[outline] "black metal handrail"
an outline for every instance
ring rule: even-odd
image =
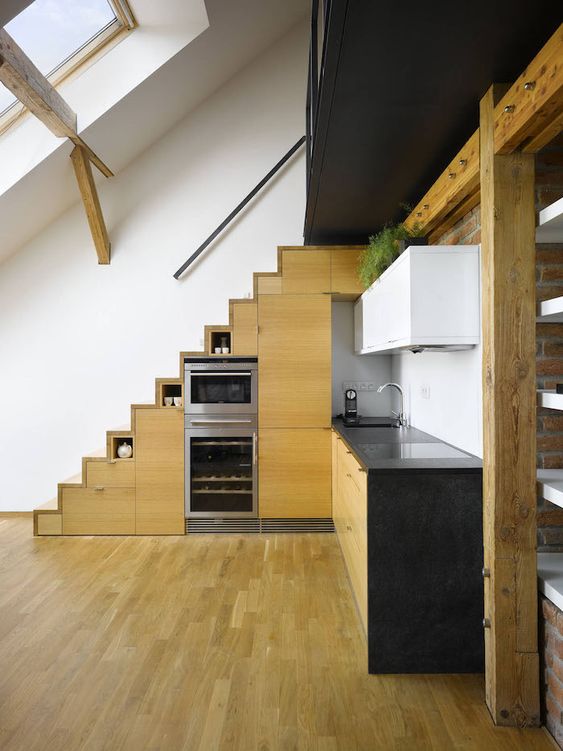
[[[213,241],[237,215],[296,152],[305,142],[307,136],[303,136],[297,142],[237,206],[226,218],[197,249],[173,275],[178,280],[183,273],[199,256]]]

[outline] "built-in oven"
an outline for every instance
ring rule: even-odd
[[[258,397],[257,378],[257,358],[187,358],[185,362],[185,415],[219,415],[256,414]]]
[[[205,518],[257,517],[257,415],[224,416],[218,415],[199,416],[185,415],[185,427],[186,517]]]

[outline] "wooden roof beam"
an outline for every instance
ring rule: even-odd
[[[458,205],[468,197],[474,194],[479,188],[479,130],[477,130],[458,153],[434,183],[405,221],[406,226],[412,228],[415,224],[419,226],[425,234],[430,234],[450,213]]]
[[[0,29],[0,81],[39,119],[58,137],[72,137],[77,135],[77,116],[61,96],[4,29]]]
[[[494,111],[494,146],[496,154],[508,154],[518,149],[526,153],[535,153],[552,140],[560,132],[563,121],[563,23],[557,30],[496,105]]]
[[[100,264],[109,264],[111,247],[105,224],[97,191],[92,172],[89,156],[84,146],[76,145],[71,154],[71,158],[85,209],[92,236]]]
[[[66,137],[86,150],[89,158],[106,177],[110,177],[114,174],[93,151],[85,143],[77,133],[77,117],[75,113],[55,88],[33,63],[4,29],[0,29],[0,80],[29,111],[45,124],[56,137]]]

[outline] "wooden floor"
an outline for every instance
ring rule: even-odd
[[[184,751],[298,749],[321,751],[453,749],[554,749],[544,730],[494,729],[484,704],[482,679],[478,676],[369,676],[366,672],[366,647],[334,534],[114,538],[33,538],[30,518],[0,517],[0,750],[5,751],[150,751]]]

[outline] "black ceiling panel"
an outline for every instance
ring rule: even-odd
[[[563,0],[474,0],[470,3],[436,0],[431,2],[358,0],[333,0],[327,30],[324,73],[319,99],[305,225],[305,240],[308,244],[365,242],[367,236],[385,224],[403,218],[402,203],[415,204],[478,126],[479,101],[492,82],[513,82],[560,24],[563,14]]]

